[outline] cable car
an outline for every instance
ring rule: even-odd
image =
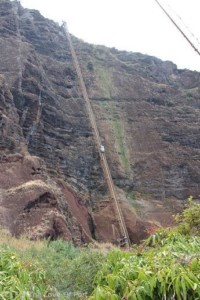
[[[104,153],[105,152],[105,148],[104,145],[100,145],[100,149],[101,153]]]

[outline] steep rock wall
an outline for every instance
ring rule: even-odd
[[[0,177],[1,215],[1,223],[9,228],[12,233],[19,234],[25,231],[32,231],[32,237],[40,236],[61,237],[74,240],[77,244],[95,239],[115,241],[119,235],[119,229],[103,175],[87,114],[79,86],[68,43],[62,27],[55,23],[41,16],[38,11],[23,9],[19,3],[2,0],[0,4],[0,41],[1,53],[0,57],[1,91],[0,105],[1,111],[1,173]],[[175,199],[184,199],[191,195],[198,198],[199,192],[200,155],[199,130],[199,89],[200,73],[186,70],[177,70],[176,66],[170,62],[163,62],[155,58],[136,53],[130,53],[87,44],[73,37],[75,47],[96,118],[114,181],[117,187],[131,240],[137,242],[151,231],[153,226],[142,219],[157,222],[163,225],[169,225],[172,221],[171,215],[182,203]],[[140,217],[136,217],[136,210]]]
[[[200,73],[187,70],[179,70],[172,62],[163,62],[158,59],[140,54],[124,52],[104,47],[93,47],[88,44],[84,44],[79,41],[75,41],[77,50],[85,75],[90,97],[97,116],[102,137],[105,141],[108,151],[108,155],[113,167],[113,174],[118,185],[126,186],[126,180],[119,182],[122,175],[129,180],[128,185],[132,183],[133,190],[151,195],[159,200],[174,196],[180,200],[192,195],[197,198],[199,191],[200,175],[199,171],[200,145],[199,121],[200,95]]]

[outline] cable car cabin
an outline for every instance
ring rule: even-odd
[[[100,145],[100,152],[103,153],[105,152],[105,149],[104,145]]]
[[[127,237],[124,236],[120,241],[119,243],[120,247],[126,247],[124,246],[128,245],[128,241]]]

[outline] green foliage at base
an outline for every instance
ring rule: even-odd
[[[56,288],[60,295],[60,299],[66,299],[70,294],[70,299],[79,299],[77,295],[89,295],[93,290],[95,286],[94,283],[94,278],[102,265],[105,255],[98,251],[93,251],[86,249],[81,249],[74,247],[72,243],[57,240],[45,245],[42,249],[37,249],[33,248],[23,253],[23,259],[28,261],[33,260],[39,263],[42,268],[46,271],[46,275],[49,281],[54,288]]]
[[[94,278],[96,277],[97,273],[101,268],[105,257],[100,252],[96,251],[91,251],[87,252],[82,252],[75,260],[71,261],[71,262],[68,267],[68,273],[65,279],[65,285],[69,291],[75,294],[77,291],[81,294],[82,293],[83,294],[90,295],[96,286],[94,282]]]
[[[69,267],[70,261],[80,254],[80,250],[74,247],[72,243],[68,243],[60,240],[54,241],[44,245],[42,249],[31,248],[26,251],[21,253],[21,255],[24,261],[34,261],[39,263],[42,268],[46,271],[46,275],[49,280],[54,287],[60,292],[65,292],[66,288],[66,278],[69,272]]]
[[[68,299],[73,300],[80,299],[84,299],[91,294],[95,287],[94,279],[97,273],[101,268],[106,255],[98,250],[82,249],[74,247],[72,243],[59,240],[48,243],[44,242],[43,247],[34,247],[34,241],[32,247],[28,247],[25,251],[13,248],[8,248],[5,244],[0,247],[0,299],[5,300],[19,299],[20,300],[56,299],[63,300]]]
[[[177,217],[179,224],[176,228],[172,229],[160,230],[156,233],[148,238],[143,244],[134,248],[131,252],[111,251],[108,256],[106,261],[96,277],[97,286],[89,300],[120,300],[122,299],[131,300],[195,300],[200,299],[200,238],[199,234],[200,218],[200,205],[193,203],[190,198],[189,206],[182,214]]]
[[[43,299],[52,293],[52,291],[47,283],[45,273],[37,264],[24,264],[24,262],[18,258],[16,254],[8,248],[6,249],[1,247],[0,250],[0,299],[4,300],[21,299],[27,300],[38,299]]]
[[[98,285],[90,299],[120,299],[143,300],[158,299],[175,299],[179,300],[200,299],[200,258],[199,254],[200,244],[200,238],[194,237],[189,239],[177,233],[178,234],[172,234],[164,240],[163,245],[155,246],[147,248],[145,247],[140,247],[130,253],[126,253],[121,251],[114,251],[109,254],[106,262],[96,278]]]
[[[150,236],[144,243],[138,246],[133,246],[130,251],[125,251],[115,248],[109,251],[103,248],[99,250],[92,248],[76,248],[70,243],[62,241],[44,242],[42,246],[34,247],[34,241],[30,248],[30,241],[25,249],[14,248],[18,243],[13,242],[12,250],[5,245],[0,246],[0,299],[22,299],[26,300],[43,299],[66,299],[75,300],[79,299],[102,300],[200,300],[200,205],[195,203],[190,198],[187,210],[177,216],[178,226],[172,229],[163,229]]]

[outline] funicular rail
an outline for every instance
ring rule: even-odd
[[[107,183],[109,190],[112,202],[113,202],[116,215],[120,228],[121,238],[125,240],[125,243],[129,248],[130,244],[130,240],[127,229],[121,209],[120,204],[118,199],[113,181],[109,167],[107,161],[105,153],[100,150],[101,145],[101,141],[96,121],[88,95],[85,84],[83,78],[81,70],[71,38],[69,31],[65,22],[63,22],[63,25],[67,39],[69,43],[70,49],[74,64],[77,74],[80,86],[86,105],[86,107],[93,132],[96,144],[100,157],[100,159],[105,179]]]

